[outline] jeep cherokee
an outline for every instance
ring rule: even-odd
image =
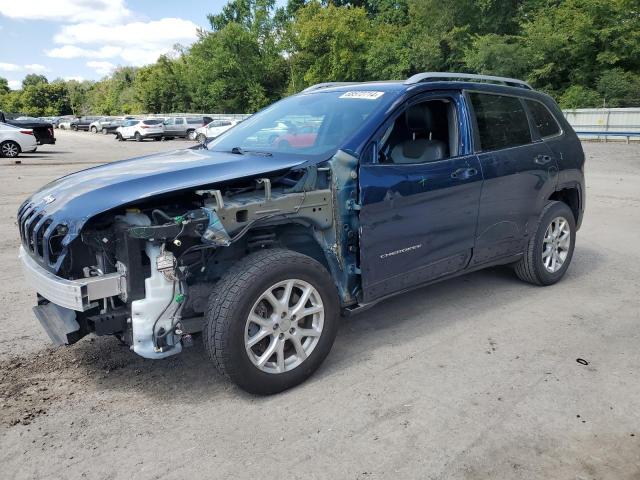
[[[111,163],[68,175],[45,186],[22,204],[17,215],[21,238],[20,258],[28,281],[38,293],[35,314],[55,344],[71,344],[89,333],[117,336],[140,356],[155,359],[177,354],[200,333],[206,349],[220,371],[248,392],[271,394],[299,384],[320,366],[333,344],[341,314],[359,312],[388,297],[430,283],[494,265],[511,264],[520,279],[539,286],[559,282],[569,267],[584,208],[584,155],[579,140],[553,100],[517,79],[450,73],[422,73],[403,81],[319,84],[271,105],[205,145]],[[278,142],[279,136],[296,133],[302,127],[312,128],[315,137],[307,142]],[[273,137],[275,126],[287,127]]]

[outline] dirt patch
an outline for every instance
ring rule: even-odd
[[[36,417],[47,414],[52,408],[74,396],[82,396],[95,388],[96,382],[107,377],[117,370],[125,368],[130,375],[131,370],[140,372],[145,367],[144,361],[129,353],[126,346],[122,346],[114,339],[101,339],[89,338],[74,346],[57,348],[53,347],[45,348],[34,354],[26,355],[15,355],[0,361],[0,426],[10,426],[21,424],[30,424]]]

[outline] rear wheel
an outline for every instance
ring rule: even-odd
[[[95,134],[96,133],[98,132],[97,127],[93,126],[91,128],[91,132]]]
[[[106,128],[102,128],[101,131],[101,132],[103,135],[107,135],[108,134],[108,130]]]
[[[292,251],[278,249],[255,252],[241,260],[220,279],[210,297],[204,334],[205,347],[219,370],[246,391],[259,394],[272,394],[295,386],[307,379],[320,365],[331,349],[338,328],[339,306],[335,285],[325,268],[314,259]]]
[[[198,133],[196,137],[196,141],[201,144],[204,144],[206,140],[207,136],[203,133]]]
[[[515,269],[517,276],[522,280],[537,285],[550,285],[559,281],[565,274],[570,264],[575,246],[576,228],[575,221],[572,211],[565,203],[554,201],[547,204],[540,217],[537,229],[527,246],[524,257],[516,264]]]
[[[135,137],[135,141],[140,142],[143,140],[142,137],[139,132],[135,132],[134,139]]]
[[[195,130],[188,130],[187,133],[187,138],[190,140],[195,140],[196,138],[196,134]]]
[[[0,156],[8,158],[13,158],[18,156],[21,150],[19,145],[17,142],[9,140],[4,142],[0,146]]]

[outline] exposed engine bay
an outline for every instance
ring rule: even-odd
[[[356,159],[339,151],[335,157],[325,164],[313,165],[272,176],[234,180],[216,188],[200,189],[129,204],[120,209],[103,213],[87,222],[80,235],[71,245],[68,258],[60,272],[66,278],[91,278],[119,274],[123,280],[120,294],[94,301],[86,311],[75,313],[79,331],[67,336],[63,343],[71,343],[91,332],[100,335],[115,335],[143,357],[160,358],[178,353],[192,342],[192,335],[202,330],[209,297],[217,280],[240,258],[253,251],[266,248],[283,247],[312,256],[324,264],[336,279],[342,304],[346,306],[356,302],[359,289],[357,257]],[[41,304],[49,303],[41,297]]]

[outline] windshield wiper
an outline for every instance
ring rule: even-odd
[[[246,150],[240,147],[233,147],[230,152],[233,154],[237,154],[241,155],[250,154],[265,156],[273,156],[273,154],[269,152],[250,150]]]

